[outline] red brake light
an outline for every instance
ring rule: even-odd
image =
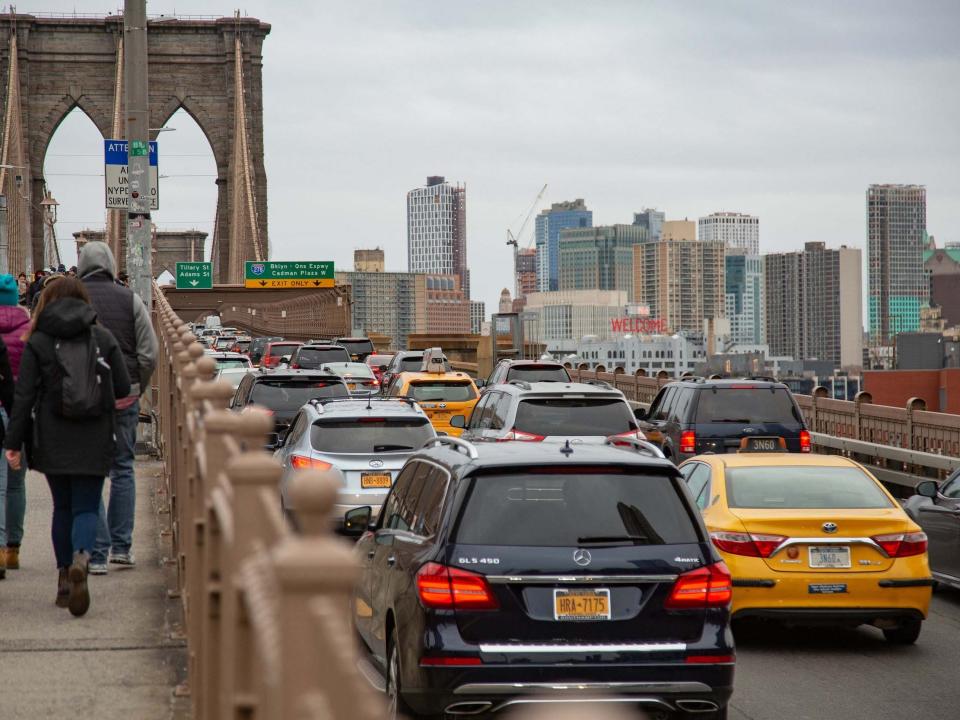
[[[678,610],[715,608],[728,606],[732,597],[732,585],[730,573],[724,563],[720,562],[679,574],[669,597],[665,603],[664,608]]]
[[[800,448],[801,452],[808,453],[812,450],[810,433],[806,430],[801,430],[800,435]]]
[[[785,536],[718,531],[710,533],[713,544],[720,550],[733,554],[744,556],[767,558],[787,539]]]
[[[499,439],[502,441],[531,441],[536,442],[544,440],[545,436],[539,435],[518,430],[514,428]]]
[[[499,605],[484,576],[454,567],[449,567],[432,562],[424,564],[417,573],[416,580],[419,597],[425,607],[443,609],[479,610],[497,609]]]
[[[305,456],[297,455],[291,455],[290,459],[291,465],[294,469],[299,469],[329,470],[332,466],[332,464]]]
[[[727,664],[735,662],[735,655],[731,654],[727,654],[725,655],[690,655],[685,658],[685,662],[688,664]]]
[[[696,453],[696,435],[694,431],[682,431],[680,438],[680,453]]]
[[[913,533],[881,535],[871,537],[886,553],[891,558],[899,558],[920,555],[927,551],[927,535],[922,532],[913,532]]]
[[[455,666],[474,666],[481,665],[482,661],[479,657],[461,656],[425,656],[420,659],[420,666],[442,666],[446,667]]]

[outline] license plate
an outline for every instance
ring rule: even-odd
[[[847,585],[842,583],[835,583],[833,584],[812,584],[808,585],[808,594],[840,594],[847,593]]]
[[[809,568],[851,568],[850,546],[810,546],[808,550],[809,564]]]
[[[349,383],[347,384],[348,390],[355,390],[356,388],[356,384],[354,383]]]
[[[771,437],[753,437],[747,439],[746,449],[755,452],[776,452],[781,450],[779,438]]]
[[[372,488],[387,488],[391,487],[391,475],[387,473],[361,473],[361,488],[365,489]]]
[[[561,621],[586,621],[611,620],[610,599],[610,589],[554,589],[555,619]]]

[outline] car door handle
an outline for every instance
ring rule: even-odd
[[[396,557],[392,555],[387,558],[386,563],[390,566],[394,566],[396,562]]]
[[[376,550],[369,550],[367,554],[367,559],[370,560],[374,558],[376,553]]]

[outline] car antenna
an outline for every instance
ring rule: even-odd
[[[568,457],[573,453],[573,449],[571,445],[569,438],[560,450],[561,453]]]
[[[372,393],[367,395],[367,397],[368,403],[366,409],[371,411],[372,407]]]

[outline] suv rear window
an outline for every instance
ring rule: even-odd
[[[250,361],[246,358],[217,358],[215,361],[217,370],[220,370],[230,368],[250,368]]]
[[[419,401],[464,402],[475,399],[477,395],[470,383],[466,381],[422,381],[409,384],[407,395]]]
[[[353,355],[373,353],[375,349],[372,343],[369,339],[360,339],[354,340],[342,339],[337,342],[344,347],[349,354]]]
[[[787,466],[783,467],[756,467],[728,468],[725,472],[729,507],[765,509],[816,509],[887,508],[892,506],[888,497],[883,493],[874,480],[856,467],[819,467]]]
[[[279,356],[291,354],[301,344],[297,343],[272,343],[265,352],[271,356]]]
[[[570,382],[570,378],[566,369],[562,366],[548,365],[519,365],[510,368],[507,374],[507,381],[519,380],[529,382],[542,382],[547,381]]]
[[[561,397],[523,400],[519,403],[514,426],[517,430],[542,436],[568,435],[577,436],[605,436],[628,432],[638,427],[625,401],[615,398],[577,398]]]
[[[344,383],[325,380],[308,380],[272,379],[256,382],[250,393],[249,402],[259,404],[275,411],[288,412],[295,411],[314,398],[347,397],[349,393]]]
[[[323,363],[340,362],[351,362],[350,354],[343,348],[321,348],[301,347],[297,353],[296,362],[300,368],[311,369],[319,368]]]
[[[570,466],[507,474],[486,474],[474,476],[467,494],[457,533],[457,542],[464,544],[562,547],[624,544],[653,545],[699,542],[697,530],[671,479],[664,475],[631,473],[619,468]]]
[[[435,434],[428,419],[419,417],[409,418],[374,418],[364,417],[350,420],[323,420],[315,422],[311,429],[311,444],[314,449],[321,452],[342,453],[381,453],[395,451],[409,451],[420,447]]]
[[[726,388],[704,389],[699,392],[696,416],[696,423],[720,423],[724,422],[745,423],[762,423],[766,422],[795,424],[802,423],[795,405],[789,392],[783,388],[746,387],[742,388]]]

